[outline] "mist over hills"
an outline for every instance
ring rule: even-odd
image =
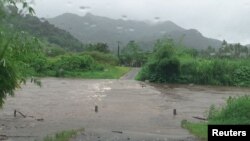
[[[198,30],[194,29],[189,29],[187,30],[181,27],[170,21],[167,21],[153,24],[145,23],[147,22],[129,20],[119,19],[118,20],[112,19],[106,17],[96,16],[88,12],[85,16],[79,16],[75,14],[66,13],[53,18],[47,19],[50,23],[62,29],[67,31],[84,43],[89,43],[104,42],[108,44],[112,48],[116,48],[118,40],[122,45],[126,45],[130,40],[134,40],[144,49],[151,49],[155,41],[164,37],[172,38],[176,43],[180,43],[187,47],[199,49],[204,49],[211,46],[216,48],[220,46],[222,42],[218,40],[204,37]]]

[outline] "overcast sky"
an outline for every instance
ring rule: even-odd
[[[120,18],[124,15],[126,15],[128,19],[148,21],[156,22],[169,20],[184,28],[189,29],[193,28],[199,30],[204,36],[222,40],[224,39],[230,42],[239,42],[243,44],[250,44],[250,0],[34,0],[34,7],[38,17],[51,18],[66,12],[75,13],[82,16],[89,12],[95,15],[108,17],[116,19]]]

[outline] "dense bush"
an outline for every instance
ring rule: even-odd
[[[81,54],[84,55],[88,55],[92,57],[99,63],[111,65],[118,65],[118,61],[119,63],[117,56],[116,58],[113,54],[100,52],[96,51],[93,51],[89,52],[85,52]]]
[[[250,66],[242,66],[238,68],[233,72],[232,77],[232,79],[235,85],[242,86],[250,86]]]
[[[141,49],[139,45],[134,41],[130,41],[126,46],[122,48],[119,54],[119,60],[122,65],[134,67],[140,67],[146,62],[147,58],[147,53]]]
[[[3,105],[4,101],[5,97],[6,99],[7,94],[13,95],[14,93],[14,89],[19,86],[18,76],[17,75],[16,71],[13,67],[10,62],[1,60],[0,65],[0,89],[1,87],[0,94],[0,108]]]
[[[43,76],[54,76],[59,77],[68,76],[77,77],[76,74],[78,74],[82,72],[93,71],[104,71],[104,65],[97,62],[94,58],[89,55],[84,54],[78,55],[80,54],[65,54],[67,55],[60,56],[53,58],[48,59],[47,70],[45,73],[42,73]]]
[[[188,62],[183,62],[181,65],[181,74],[179,77],[178,81],[184,83],[188,83],[205,84],[224,85],[233,85],[233,82],[231,77],[232,73],[235,68],[234,64],[232,64],[228,61],[227,60],[215,59],[201,59],[195,60],[195,59]]]
[[[53,65],[54,68],[58,70],[61,69],[62,69],[66,71],[85,71],[93,69],[96,64],[95,60],[90,56],[88,55],[81,55],[83,56],[77,55],[63,55],[65,56],[61,56]]]
[[[41,73],[47,70],[47,59],[45,55],[38,39],[33,37],[28,34],[24,32],[22,33],[18,33],[14,34],[10,40],[10,42],[8,45],[7,54],[6,52],[5,58],[12,62],[16,65],[18,69],[18,73],[22,76],[28,77],[26,76],[36,75],[37,73]]]
[[[154,51],[152,55],[149,59],[148,63],[144,66],[138,76],[138,79],[143,80],[148,80],[152,82],[174,82],[180,72],[180,62],[174,55],[174,45],[172,41],[168,41],[168,42],[159,40],[156,44]]]
[[[214,58],[210,58],[200,57],[191,49],[178,47],[170,40],[160,40],[155,45],[154,51],[141,71],[137,77],[137,79],[142,80],[148,80],[154,82],[160,82],[183,83],[187,83],[204,84],[215,85],[238,86],[250,86],[250,64],[248,63],[249,59],[240,59]]]
[[[223,107],[219,109],[220,108],[216,108],[213,106],[211,107],[209,113],[209,123],[212,124],[250,124],[250,96],[241,96],[243,97],[234,98],[230,97],[227,101],[226,105]]]

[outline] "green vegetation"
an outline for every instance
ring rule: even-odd
[[[47,43],[54,48],[62,48],[68,51],[83,51],[84,49],[83,44],[69,33],[65,31],[54,26],[44,19],[39,19],[39,18],[32,15],[26,15],[24,16],[18,13],[18,11],[16,7],[8,7],[8,8],[11,12],[11,13],[6,19],[6,20],[1,22],[1,24],[5,25],[6,27],[10,27],[8,31],[16,31],[20,32],[24,31],[28,33],[32,36],[38,38],[45,43]],[[47,48],[49,52],[51,48]]]
[[[57,133],[53,136],[48,136],[42,140],[45,141],[68,141],[78,134],[78,132],[82,132],[84,130],[72,130],[68,131],[63,131],[59,133]]]
[[[37,65],[30,63],[32,59],[34,56],[38,57],[42,54],[40,54],[40,49],[39,47],[33,48],[33,46],[38,46],[38,41],[34,38],[28,38],[26,34],[22,32],[21,33],[17,32],[8,32],[8,28],[7,28],[1,24],[0,25],[0,83],[0,107],[2,106],[7,95],[12,95],[14,94],[14,90],[19,87],[20,83],[24,82],[26,77],[27,77],[27,72],[31,72],[35,69],[39,69]],[[7,12],[6,8],[8,8],[8,6],[16,7],[16,5],[15,1],[7,0],[3,0],[5,1],[0,1],[0,17],[1,21],[3,21],[7,18],[9,13]],[[25,1],[21,3],[23,6],[23,10],[27,10],[31,14],[35,13],[34,12],[32,8],[28,6],[28,5]],[[32,69],[31,68],[32,64],[34,68]],[[39,82],[35,80],[34,82]]]
[[[24,82],[27,77],[31,77],[33,74],[42,72],[45,68],[46,59],[44,55],[41,51],[38,41],[36,38],[29,38],[28,34],[22,33],[16,33],[13,35],[3,32],[0,36],[0,76],[1,83],[0,84],[1,91],[0,92],[0,108],[3,103],[3,98],[5,98],[8,94],[13,95],[14,93],[15,88],[19,87],[20,83]],[[34,81],[37,82],[39,81]]]
[[[69,72],[65,73],[65,77],[76,77],[81,78],[96,79],[96,78],[101,79],[118,79],[122,76],[126,74],[130,69],[131,68],[125,67],[120,67],[116,66],[116,67],[111,66],[113,67],[108,67],[106,68],[102,71],[95,71],[79,72]]]
[[[44,76],[61,77],[65,77],[86,78],[90,78],[95,79],[93,78],[112,79],[118,79],[130,70],[128,67],[120,67],[116,66],[118,63],[117,58],[115,57],[111,54],[106,54],[99,52],[82,52],[84,53],[76,54],[67,54],[47,59],[47,64],[45,64],[45,70],[40,72],[35,75],[38,76]]]
[[[117,57],[110,53],[104,53],[97,51],[89,51],[81,53],[83,55],[88,55],[92,57],[98,62],[102,64],[117,65],[119,64],[119,61]]]
[[[119,57],[120,63],[126,66],[139,67],[140,67],[146,62],[147,58],[147,53],[142,50],[138,44],[134,41],[130,41],[125,47],[123,47],[119,55]]]
[[[141,71],[137,77],[138,80],[148,80],[152,82],[167,83],[187,83],[202,84],[215,85],[238,86],[250,86],[250,66],[248,58],[237,58],[213,57],[205,57],[199,54],[199,52],[195,50],[177,46],[172,40],[168,39],[166,40],[159,40],[155,45],[154,51]]]
[[[104,53],[110,53],[110,51],[108,45],[105,43],[97,43],[95,44],[89,44],[85,45],[85,50],[88,51],[96,51]]]
[[[241,96],[243,97],[235,98],[229,97],[225,106],[219,109],[213,106],[211,106],[208,117],[209,119],[209,124],[231,124],[235,125],[244,124],[250,124],[250,96]]]
[[[246,124],[249,125],[250,123],[250,96],[243,96],[241,97],[235,98],[229,97],[225,106],[217,108],[216,107],[212,105],[210,108],[208,116],[208,121],[206,124],[205,122],[201,123],[193,123],[185,121],[182,122],[182,127],[186,128],[187,129],[192,133],[201,138],[206,139],[207,139],[207,124],[216,124],[235,125],[242,125]]]
[[[148,80],[152,82],[174,82],[177,76],[178,77],[180,73],[180,61],[173,55],[175,55],[175,51],[173,42],[171,41],[167,41],[167,42],[159,40],[156,44],[155,48],[147,63],[142,69],[137,78],[140,80]]]
[[[208,134],[207,135],[208,128],[207,123],[202,122],[198,123],[194,123],[186,121],[182,121],[182,128],[184,128],[188,130],[189,130],[189,132],[193,134],[199,138],[202,139],[207,140]]]
[[[94,58],[88,55],[81,55],[73,54],[71,55],[67,55],[61,56],[55,61],[51,63],[49,67],[50,67],[51,70],[60,70],[60,69],[64,71],[86,71],[98,69],[102,70],[103,69],[102,67],[98,68],[97,67],[97,62],[95,62]]]
[[[234,44],[230,44],[228,43],[224,40],[222,43],[221,47],[217,50],[216,49],[211,47],[212,46],[208,46],[208,48],[204,50],[201,51],[202,56],[211,57],[229,58],[244,58],[249,57],[250,53],[249,55],[249,50],[247,46],[244,46],[239,43]]]

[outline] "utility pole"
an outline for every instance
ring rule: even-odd
[[[118,47],[117,54],[119,60],[120,58],[120,41],[116,42],[118,43]]]

